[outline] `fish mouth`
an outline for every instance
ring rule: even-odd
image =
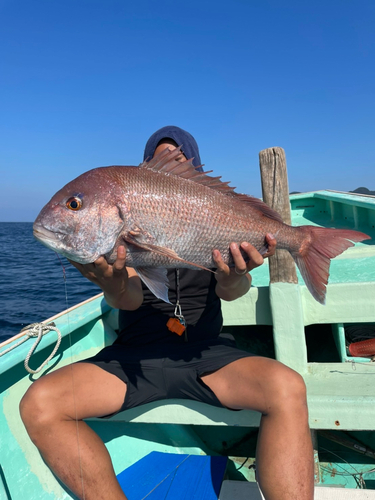
[[[55,241],[57,240],[56,235],[55,233],[51,231],[40,225],[35,225],[34,223],[33,229],[33,233],[34,237],[38,240],[47,241]]]
[[[33,236],[43,245],[53,251],[62,255],[68,259],[83,264],[93,263],[101,254],[89,254],[81,253],[79,254],[70,248],[69,244],[65,244],[64,239],[69,235],[60,231],[50,231],[38,223],[34,223],[33,228]]]

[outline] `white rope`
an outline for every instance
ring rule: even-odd
[[[59,330],[55,325],[55,322],[47,325],[43,323],[34,323],[27,326],[22,329],[21,332],[26,331],[26,336],[21,340],[7,349],[0,353],[0,357],[16,348],[32,337],[37,337],[37,339],[27,355],[24,362],[25,369],[31,374],[35,374],[41,371],[41,370],[53,357],[56,353],[60,345],[61,341],[61,334]],[[43,336],[51,331],[56,331],[57,335],[57,339],[56,344],[52,352],[40,366],[35,370],[31,369],[29,366],[29,361],[32,355],[39,344]]]

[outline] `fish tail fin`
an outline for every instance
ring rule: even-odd
[[[354,246],[354,242],[359,242],[364,240],[371,239],[368,235],[357,231],[325,228],[309,226],[301,226],[295,229],[302,233],[299,240],[301,243],[297,250],[289,250],[298,267],[305,282],[307,287],[315,299],[321,304],[325,304],[326,288],[328,281],[330,263],[331,259],[341,254],[348,248]]]

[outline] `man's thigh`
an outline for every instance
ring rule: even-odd
[[[33,383],[23,399],[27,402],[37,404],[41,407],[46,406],[53,412],[74,419],[80,420],[85,418],[106,416],[117,412],[123,404],[126,393],[126,384],[114,375],[93,364],[78,362],[52,372]]]
[[[201,377],[203,382],[212,390],[223,406],[233,409],[250,409],[266,413],[276,400],[287,397],[289,391],[295,388],[303,393],[303,389],[304,383],[302,378],[298,373],[279,362],[272,359],[255,356],[251,357],[239,359],[228,364],[216,371],[208,374]]]

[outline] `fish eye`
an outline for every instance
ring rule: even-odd
[[[68,199],[66,203],[67,208],[74,211],[78,211],[82,206],[82,201],[80,198],[76,197],[72,197]]]

